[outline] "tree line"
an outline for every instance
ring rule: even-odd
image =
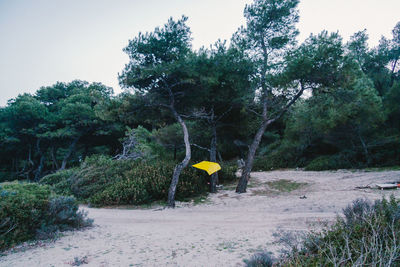
[[[115,96],[112,89],[99,83],[90,83],[83,81],[61,82],[41,88],[34,94],[23,94],[9,101],[5,107],[0,108],[0,180],[15,178],[39,181],[44,175],[78,165],[86,156],[93,154],[118,155],[123,149],[121,143],[126,135],[134,131],[141,149],[149,160],[158,157],[176,162],[169,192],[168,203],[174,207],[174,197],[180,173],[193,160],[207,159],[213,161],[231,160],[243,158],[245,163],[236,189],[237,193],[245,193],[251,170],[286,167],[341,168],[358,168],[399,164],[400,148],[399,140],[400,134],[400,22],[395,25],[390,39],[383,37],[377,47],[369,48],[367,30],[355,33],[347,43],[337,32],[330,33],[326,31],[311,35],[301,44],[297,43],[298,0],[256,0],[244,8],[246,23],[233,34],[230,44],[219,40],[208,48],[194,50],[191,45],[191,32],[184,15],[179,20],[169,19],[167,23],[151,32],[142,33],[130,40],[124,51],[129,57],[129,61],[119,75],[119,81],[125,92]],[[219,177],[215,174],[210,178],[211,192],[216,192]]]

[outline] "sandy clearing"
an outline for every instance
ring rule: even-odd
[[[381,191],[369,189],[355,191],[355,187],[378,182],[390,182],[400,180],[400,171],[370,172],[354,172],[346,171],[324,172],[282,171],[253,173],[248,193],[239,195],[230,190],[223,190],[209,197],[205,204],[195,206],[181,203],[173,210],[169,209],[159,210],[155,209],[143,210],[83,208],[89,211],[89,217],[94,218],[96,226],[88,230],[68,233],[55,242],[21,252],[11,253],[0,258],[0,266],[70,266],[75,257],[87,257],[88,264],[83,266],[243,266],[243,258],[248,258],[257,250],[265,249],[274,251],[272,234],[279,229],[284,230],[304,230],[312,228],[316,222],[333,219],[348,204],[355,199],[361,197],[376,199],[393,194],[400,198],[400,190]],[[283,179],[306,183],[304,187],[289,193],[274,194],[268,193],[266,182]],[[300,199],[304,194],[307,199]],[[264,196],[262,192],[267,192]]]

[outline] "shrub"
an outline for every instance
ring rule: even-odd
[[[148,203],[157,200],[163,200],[167,198],[169,186],[175,165],[175,163],[167,161],[152,161],[152,162],[133,160],[112,160],[111,158],[103,156],[95,156],[86,159],[79,169],[74,170],[70,172],[59,172],[43,178],[40,182],[54,187],[55,192],[69,192],[80,200],[95,206]],[[177,188],[176,199],[181,200],[204,193],[207,189],[205,176],[200,172],[193,168],[186,168],[182,171]],[[226,176],[228,180],[229,175],[227,171]]]
[[[91,220],[86,219],[86,214],[82,212],[78,211],[78,206],[75,199],[56,196],[52,194],[49,186],[30,183],[4,183],[0,184],[0,249],[4,249],[12,246],[18,243],[35,238],[40,238],[47,237],[57,231],[59,231],[91,225]]]
[[[349,155],[343,154],[337,154],[333,155],[327,155],[318,157],[311,161],[305,168],[306,171],[317,171],[330,170],[345,169],[357,167],[360,166],[356,163],[352,163],[351,157]]]
[[[106,188],[102,191],[96,194],[89,198],[90,205],[98,206],[110,205],[127,204],[141,204],[147,202],[149,196],[143,184],[133,179],[126,179],[113,184]]]
[[[258,171],[269,171],[273,169],[288,168],[300,167],[304,166],[304,161],[306,160],[302,157],[303,151],[302,146],[296,143],[286,142],[277,142],[268,147],[267,153],[263,154],[261,150],[261,154],[255,158],[253,166],[253,170]]]
[[[379,200],[374,203],[361,199],[355,201],[343,210],[344,218],[338,217],[334,224],[325,228],[320,232],[315,233],[311,232],[306,235],[280,258],[276,266],[379,266],[400,266],[400,241],[396,235],[400,230],[400,207],[392,195],[389,201],[385,199]]]
[[[54,192],[61,195],[72,195],[72,193],[70,183],[70,178],[74,176],[78,170],[77,168],[70,168],[72,169],[62,170],[52,174],[47,175],[40,180],[41,185],[42,184],[46,184],[52,186]]]
[[[237,179],[236,175],[237,167],[237,163],[235,162],[228,162],[224,163],[221,163],[221,169],[218,173],[219,184],[220,182],[221,184],[230,182],[238,180]]]
[[[56,193],[66,195],[73,195],[79,200],[85,200],[108,187],[110,183],[114,183],[121,178],[121,175],[128,170],[136,167],[138,163],[132,160],[113,160],[109,157],[102,155],[95,155],[91,157],[87,157],[80,167],[61,171],[46,176],[41,179],[40,183],[50,185]]]
[[[35,236],[35,231],[41,224],[42,220],[45,216],[48,206],[48,202],[51,192],[49,186],[40,186],[36,184],[2,183],[0,190],[0,219],[3,221],[7,221],[7,227],[12,227],[12,230],[3,234],[2,239],[0,239],[0,249],[11,246],[15,244],[26,240],[31,239]]]
[[[0,183],[3,182],[15,180],[18,178],[15,173],[16,172],[9,172],[4,170],[0,170]]]
[[[94,220],[87,218],[87,212],[80,210],[75,198],[66,196],[56,196],[51,198],[49,202],[49,206],[46,215],[47,219],[36,232],[36,237],[42,239],[48,238],[54,236],[55,232],[62,231],[71,230],[91,226]]]
[[[267,252],[261,252],[253,255],[250,259],[251,260],[244,260],[245,263],[247,267],[269,267],[273,266],[274,261],[271,255],[271,253]]]
[[[111,184],[102,191],[95,194],[89,198],[89,202],[97,206],[105,205],[128,204],[137,204],[148,203],[155,200],[162,200],[166,199],[174,167],[174,164],[169,162],[160,162],[148,163],[142,162],[142,164],[122,174],[122,178]],[[198,174],[196,170],[189,168],[182,170],[177,188],[176,199],[181,200],[206,192],[207,188],[203,177]]]

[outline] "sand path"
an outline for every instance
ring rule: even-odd
[[[370,199],[377,199],[394,193],[396,197],[400,197],[400,190],[381,191],[370,189],[355,189],[356,186],[379,182],[389,182],[400,180],[400,171],[368,172],[354,172],[346,171],[324,172],[282,171],[252,173],[251,183],[247,193],[238,195],[231,190],[221,190],[216,194],[209,196],[205,203],[198,205],[179,203],[177,209],[151,209],[141,210],[119,209],[99,209],[87,208],[90,217],[95,219],[95,227],[83,231],[71,232],[54,242],[48,242],[41,246],[18,252],[11,252],[0,258],[0,266],[71,266],[75,257],[81,258],[86,257],[87,264],[82,266],[243,266],[243,258],[248,258],[257,250],[274,250],[272,234],[279,229],[288,230],[306,230],[313,224],[321,220],[331,220],[348,204],[356,198],[363,197]],[[308,184],[289,193],[276,193],[267,186],[266,181],[289,180]],[[306,195],[305,200],[299,197]]]

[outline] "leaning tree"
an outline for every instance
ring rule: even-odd
[[[244,13],[248,26],[240,28],[233,38],[233,44],[245,50],[256,66],[254,74],[254,90],[257,91],[257,101],[261,106],[260,120],[261,122],[257,131],[249,147],[243,171],[235,192],[241,193],[246,192],[247,185],[253,165],[255,155],[260,143],[266,128],[280,117],[281,113],[288,109],[301,95],[303,91],[301,88],[290,100],[288,103],[281,108],[281,112],[275,113],[271,112],[272,101],[275,97],[278,88],[275,83],[276,76],[280,73],[283,59],[282,54],[295,43],[295,38],[298,33],[294,25],[298,20],[298,12],[297,10],[298,0],[255,0],[254,3],[246,6]],[[280,92],[285,95],[287,92]]]
[[[298,0],[281,1],[277,0],[255,0],[254,4],[246,6],[245,13],[247,21],[247,28],[241,28],[234,38],[234,44],[248,51],[249,56],[257,66],[254,76],[255,88],[255,100],[252,101],[260,106],[260,112],[254,112],[260,117],[260,125],[250,145],[242,174],[235,192],[242,193],[246,192],[247,185],[257,149],[268,126],[280,119],[303,94],[305,90],[315,91],[317,89],[327,88],[334,89],[342,85],[338,82],[346,79],[342,76],[346,68],[351,68],[352,64],[347,64],[344,55],[341,39],[337,34],[329,35],[326,31],[316,36],[311,35],[300,47],[294,47],[297,31],[294,26],[298,19],[297,8]]]
[[[175,207],[175,194],[180,174],[184,168],[188,165],[191,157],[191,149],[189,139],[189,133],[185,122],[181,114],[185,109],[184,101],[180,101],[192,87],[192,82],[190,70],[190,66],[187,61],[191,53],[191,33],[189,27],[185,24],[187,17],[183,16],[180,20],[174,21],[171,17],[168,21],[162,28],[155,28],[154,32],[141,33],[131,41],[130,39],[128,46],[123,51],[129,55],[129,62],[119,76],[119,80],[122,87],[131,88],[138,98],[141,98],[148,107],[160,109],[167,109],[181,127],[184,135],[185,151],[185,156],[183,160],[175,166],[168,194],[168,207]]]

